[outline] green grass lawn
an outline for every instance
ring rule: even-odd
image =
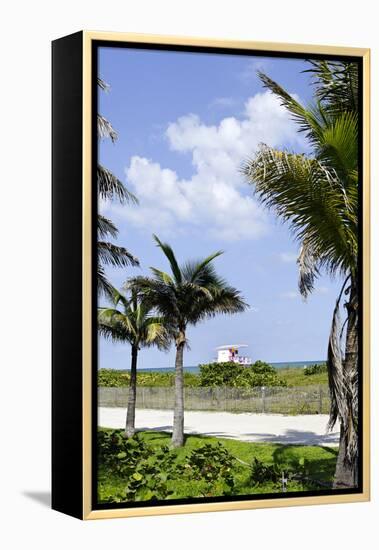
[[[320,384],[323,385],[328,383],[327,373],[309,375],[305,375],[303,368],[282,368],[277,370],[278,377],[286,382],[288,386],[292,387],[299,386],[316,385]],[[165,373],[153,372],[149,373],[140,371],[137,375],[137,380],[138,386],[143,386],[155,387],[157,386],[170,387],[174,386],[175,372],[163,372]],[[129,372],[120,370],[104,369],[100,369],[98,373],[98,385],[104,387],[120,387],[129,385],[130,376]],[[196,387],[200,386],[200,377],[197,373],[184,373],[184,383],[186,387]]]
[[[333,477],[337,456],[337,448],[310,446],[286,445],[263,443],[252,443],[226,439],[195,435],[187,435],[184,448],[172,450],[177,464],[185,464],[191,451],[202,446],[206,443],[216,444],[220,442],[234,457],[249,465],[235,461],[232,471],[234,482],[233,495],[250,495],[264,493],[281,493],[281,483],[267,481],[256,486],[250,479],[250,465],[255,457],[266,465],[275,464],[282,468],[292,465],[297,472],[299,461],[305,465],[307,477],[331,484]],[[208,496],[220,496],[228,494],[228,488],[222,480],[215,481],[211,486],[203,480],[190,480],[179,477],[179,479],[167,480],[167,486],[172,493],[168,498],[175,499]],[[122,476],[110,474],[104,467],[100,467],[98,474],[98,492],[99,502],[107,500],[112,502],[112,495],[120,495],[124,489],[126,482]],[[139,434],[140,438],[151,447],[152,457],[163,446],[169,446],[171,434],[163,432],[146,431]],[[321,488],[311,482],[290,481],[288,485],[288,491],[297,491],[316,490]]]
[[[318,374],[306,375],[304,374],[304,370],[301,368],[283,368],[281,369],[277,369],[278,375],[281,379],[285,381],[289,387],[303,386],[312,385],[328,385],[328,376],[326,372]]]

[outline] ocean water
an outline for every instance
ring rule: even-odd
[[[270,364],[277,369],[294,368],[303,368],[308,365],[319,364],[325,363],[325,360],[316,360],[312,361],[306,361],[284,362],[274,362]],[[139,372],[174,372],[175,369],[172,367],[162,367],[160,368],[149,368],[139,369]],[[187,366],[183,368],[185,372],[196,374],[200,372],[199,366]]]

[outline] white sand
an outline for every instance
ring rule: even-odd
[[[187,411],[185,415],[185,433],[198,434],[235,439],[254,442],[267,442],[291,444],[316,445],[333,446],[339,444],[339,428],[336,424],[333,432],[327,433],[328,415],[300,415],[294,416],[244,413],[240,414],[221,412]],[[158,410],[136,409],[136,426],[137,430],[172,431],[172,410]],[[123,428],[125,424],[126,409],[122,408],[111,408],[99,407],[99,425],[103,427],[116,428]]]

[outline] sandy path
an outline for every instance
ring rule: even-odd
[[[185,433],[191,433],[222,437],[254,442],[267,442],[291,444],[316,445],[332,446],[338,445],[339,437],[338,425],[330,434],[326,430],[328,419],[328,415],[301,415],[293,416],[245,413],[239,414],[220,412],[188,411],[185,415]],[[136,409],[136,426],[139,430],[172,431],[172,411],[162,410]],[[99,425],[103,427],[121,428],[125,425],[125,408],[111,408],[99,407]]]

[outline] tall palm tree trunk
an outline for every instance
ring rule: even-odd
[[[137,375],[137,368],[138,346],[132,346],[131,357],[131,368],[129,390],[128,400],[126,421],[125,432],[125,436],[128,438],[132,437],[135,433],[135,419],[136,397]]]
[[[340,432],[340,444],[334,480],[334,488],[356,487],[358,483],[358,446],[357,442],[358,438],[357,430],[358,416],[358,317],[357,312],[358,302],[356,281],[352,279],[349,301],[346,305],[348,316],[346,335],[345,359],[343,368],[346,400],[347,406],[347,414],[345,419],[341,419]]]
[[[180,331],[179,335],[176,342],[175,376],[175,402],[174,407],[173,430],[171,443],[172,447],[180,447],[184,445],[184,387],[183,364],[183,356],[185,341],[185,335],[184,331]]]

